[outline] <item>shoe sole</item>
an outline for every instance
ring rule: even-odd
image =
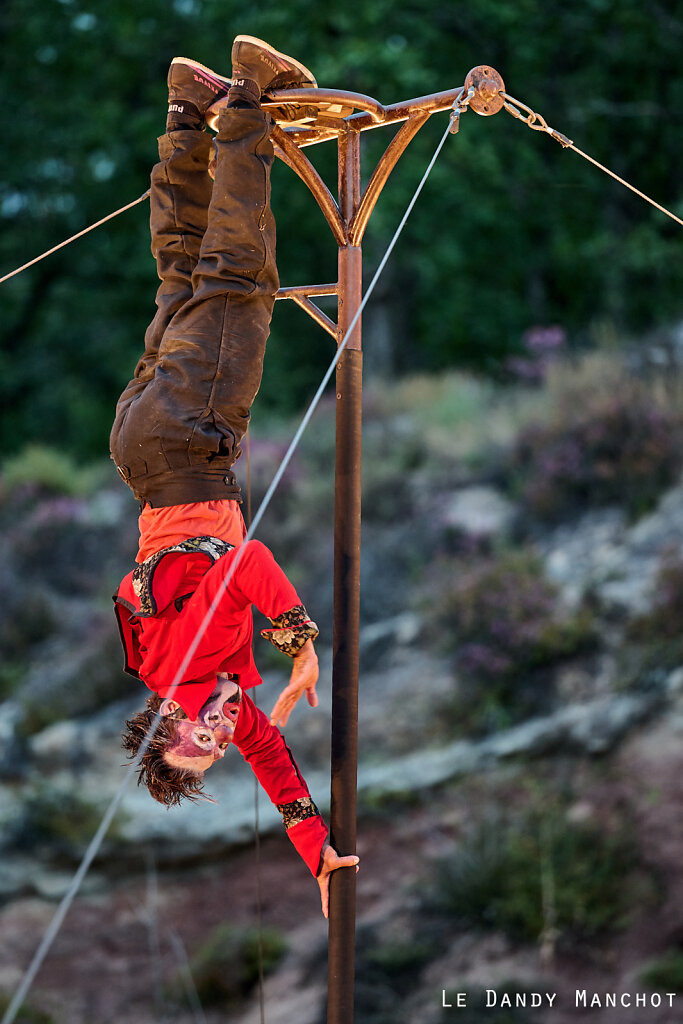
[[[222,90],[231,88],[232,82],[232,78],[226,78],[198,62],[192,59],[181,57],[176,57],[171,61],[171,65],[179,64],[187,66],[192,69],[199,71],[202,75],[206,77]]]
[[[299,71],[306,77],[311,80],[312,84],[307,83],[301,86],[306,87],[317,88],[317,83],[315,78],[308,68],[296,59],[275,49],[272,45],[259,38],[248,35],[239,35],[235,37],[234,43],[245,42],[251,43],[262,49],[269,55],[286,61]]]

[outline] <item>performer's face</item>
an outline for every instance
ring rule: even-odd
[[[175,767],[189,769],[196,773],[202,773],[223,757],[232,740],[239,713],[242,694],[236,683],[226,677],[219,677],[216,689],[200,710],[195,721],[184,719],[175,720],[177,738],[164,750],[164,761]],[[164,701],[161,710],[161,714],[171,714],[179,706],[173,701]]]

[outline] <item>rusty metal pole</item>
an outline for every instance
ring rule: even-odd
[[[305,128],[290,134],[277,127],[272,133],[277,153],[310,188],[338,243],[338,285],[296,286],[279,290],[278,298],[292,298],[324,329],[335,336],[339,347],[362,302],[362,237],[377,200],[402,152],[432,113],[453,105],[469,85],[460,88],[384,107],[370,97],[327,90],[290,90],[271,99],[304,102],[312,98],[344,100],[363,111],[319,130]],[[331,843],[341,855],[356,852],[360,590],[362,366],[361,324],[359,318],[337,362],[334,548],[334,616],[331,760]],[[331,875],[328,956],[328,1001],[327,1024],[353,1024],[354,1009],[356,873],[347,869]],[[397,121],[405,121],[381,158],[362,196],[360,169],[360,132]],[[338,205],[314,166],[301,154],[301,147],[335,138],[338,145]],[[481,69],[486,89],[481,113],[491,113],[498,87],[489,68],[472,69],[468,81]],[[334,294],[338,296],[337,327],[312,301],[311,296]]]
[[[362,359],[360,319],[339,359],[336,374],[336,445],[334,549],[334,613],[331,758],[331,844],[343,855],[356,853],[356,836],[360,577]],[[356,880],[354,871],[346,869],[331,875],[328,963],[328,1024],[352,1024],[354,1011],[355,911]],[[338,248],[338,345],[343,338],[362,300],[362,249],[348,243]],[[360,133],[352,128],[340,135],[338,146],[339,207],[346,230],[360,204]]]

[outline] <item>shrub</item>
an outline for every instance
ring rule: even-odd
[[[376,928],[367,926],[359,929],[357,941],[356,958],[355,1010],[357,1018],[365,1024],[400,1024],[408,1019],[405,999],[415,991],[424,967],[436,956],[438,949],[432,937],[416,937],[410,934],[387,941]]]
[[[674,483],[681,468],[680,445],[680,421],[672,414],[657,408],[646,396],[627,390],[598,404],[577,400],[574,408],[548,425],[533,425],[522,430],[511,454],[508,482],[530,511],[541,520],[552,521],[587,508],[616,504],[625,506],[633,518],[649,511],[662,491]]]
[[[23,450],[5,461],[2,468],[2,480],[3,490],[10,493],[20,488],[30,486],[52,493],[74,496],[90,493],[106,472],[106,463],[84,466],[76,461],[68,454],[53,448],[34,444],[26,446]]]
[[[38,586],[30,584],[26,586],[23,581],[12,578],[6,586],[0,585],[0,645],[6,660],[4,666],[0,667],[0,673],[5,679],[7,668],[12,675],[14,671],[10,666],[21,664],[27,657],[32,647],[44,640],[54,631],[57,617],[48,594]]]
[[[542,816],[538,813],[528,814],[515,821],[498,820],[478,826],[452,854],[436,864],[436,884],[430,903],[434,911],[475,927],[500,929],[516,940],[536,941],[549,928],[561,939],[583,941],[598,937],[623,925],[633,897],[633,884],[638,863],[635,845],[625,829],[611,834],[586,824],[572,824],[556,810]]]
[[[19,526],[10,533],[15,571],[23,580],[38,578],[41,583],[63,595],[93,594],[101,588],[104,571],[115,557],[118,538],[110,525],[88,523],[88,504],[85,499],[70,497],[38,499],[19,521]]]
[[[28,797],[24,806],[24,813],[15,845],[20,849],[35,850],[36,846],[49,848],[54,854],[71,859],[78,858],[92,838],[102,820],[102,808],[93,804],[76,793],[44,783],[38,786]],[[115,838],[119,832],[122,819],[120,811],[108,833],[108,839]]]
[[[71,640],[75,633],[66,633],[70,640],[70,647],[55,654],[49,661],[34,662],[29,678],[24,677],[16,697],[21,707],[21,719],[17,730],[23,738],[36,734],[56,721],[95,714],[109,702],[139,693],[139,682],[122,672],[120,643],[108,617],[99,613],[89,618],[89,636],[78,645],[78,639]]]
[[[416,1019],[414,994],[423,991],[429,992],[434,985],[423,981],[424,970],[444,953],[453,937],[433,916],[411,919],[407,928],[400,928],[402,938],[387,941],[374,926],[359,929],[356,956],[355,1012],[357,1019],[364,1024],[405,1024]],[[467,991],[467,1007],[457,1009],[458,1024],[477,1024],[486,1020],[490,1024],[526,1024],[536,1016],[518,1008],[487,1008],[484,990],[465,982],[459,984],[449,979],[448,986],[451,991]],[[513,998],[527,990],[512,979],[497,985]],[[537,991],[545,988],[544,982],[540,982]],[[317,1024],[324,1024],[324,1015]]]
[[[655,580],[655,593],[652,604],[648,611],[633,618],[627,625],[624,644],[619,653],[619,666],[622,688],[627,689],[633,686],[641,687],[648,682],[661,683],[668,673],[683,664],[683,635],[680,628],[680,622],[683,615],[683,558],[677,550],[664,551]]]
[[[15,1019],[22,1024],[55,1024],[55,1019],[51,1014],[28,1003],[24,1002],[17,1012]],[[10,1005],[10,997],[4,994],[0,994],[0,1013],[5,1014]]]
[[[398,992],[409,991],[414,984],[416,972],[420,971],[433,957],[437,951],[427,940],[420,941],[390,942],[377,945],[370,945],[360,950],[359,965],[362,974],[367,978],[373,976],[391,981]]]
[[[227,1001],[239,1001],[249,994],[259,979],[259,932],[257,928],[239,928],[229,925],[222,925],[217,927],[209,938],[191,959],[190,968],[199,999],[206,1006]],[[264,928],[261,932],[261,944],[264,975],[272,971],[282,959],[286,950],[286,943],[280,932],[272,928]]]
[[[629,625],[628,632],[630,637],[636,640],[651,641],[677,639],[681,632],[680,625],[683,615],[683,557],[678,550],[670,550],[663,553],[655,580],[655,592],[653,604],[649,611],[633,620]]]
[[[560,325],[538,326],[527,329],[522,339],[521,352],[507,357],[504,361],[502,369],[511,379],[530,384],[539,384],[543,382],[550,365],[563,355],[566,345],[566,333]]]
[[[18,690],[27,670],[26,664],[18,660],[8,660],[0,664],[0,702],[9,698]]]
[[[440,644],[455,655],[463,686],[461,703],[456,710],[469,716],[471,726],[495,717],[495,707],[505,709],[508,716],[516,717],[527,710],[528,697],[533,705],[547,694],[539,694],[534,685],[534,672],[588,648],[594,643],[593,615],[586,607],[568,613],[560,608],[557,589],[544,575],[540,561],[530,552],[512,552],[473,563],[459,575],[457,565],[453,566],[449,583],[439,602],[436,625]]]
[[[683,992],[683,951],[679,947],[667,951],[663,955],[648,962],[640,972],[639,976],[644,983],[652,988],[670,992]]]

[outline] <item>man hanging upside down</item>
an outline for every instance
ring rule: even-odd
[[[317,706],[318,663],[313,644],[318,632],[290,581],[263,543],[247,541],[233,469],[260,383],[264,353],[278,281],[275,259],[275,225],[269,202],[273,117],[260,108],[261,95],[271,89],[315,87],[315,79],[304,66],[259,39],[238,35],[232,49],[232,81],[193,61],[175,57],[168,74],[169,104],[166,133],[159,141],[160,160],[151,176],[151,235],[161,284],[157,293],[157,312],[146,334],[144,353],[118,403],[110,448],[119,473],[141,503],[138,566],[123,579],[114,600],[128,671],[153,690],[145,709],[128,722],[123,745],[134,758],[154,723],[158,726],[140,764],[140,778],[155,799],[169,806],[200,794],[204,772],[223,756],[230,742],[236,745],[283,816],[288,835],[318,881],[326,915],[330,871],[358,863],[356,856],[339,857],[327,840],[327,830],[276,724],[285,725],[295,703],[305,691],[310,706]],[[244,691],[261,682],[252,654],[252,603],[273,622],[263,634],[294,660],[290,680],[267,719]],[[301,116],[302,110],[291,106],[274,111],[278,120]],[[208,120],[218,129],[215,140],[204,130]],[[198,637],[196,648],[179,672]]]

